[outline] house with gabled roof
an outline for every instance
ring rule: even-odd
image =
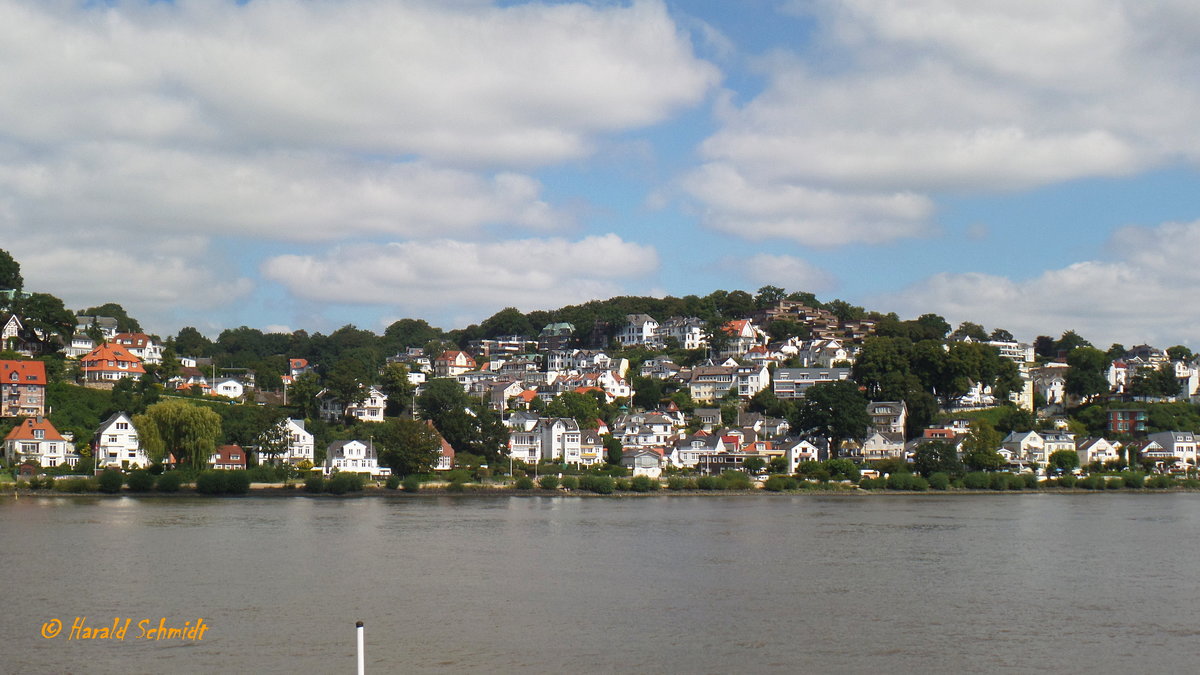
[[[364,442],[359,440],[339,440],[331,443],[327,449],[325,462],[322,468],[324,474],[328,475],[337,472],[349,472],[366,474],[372,476],[391,476],[391,468],[379,466],[377,452],[372,440]]]
[[[155,338],[144,333],[117,333],[111,341],[125,348],[131,353],[140,358],[143,363],[158,364],[162,363],[163,347]]]
[[[27,462],[36,462],[45,469],[62,465],[75,466],[81,457],[47,418],[40,417],[26,419],[11,429],[4,439],[4,449],[5,461],[10,465]]]
[[[617,342],[624,347],[646,344],[650,345],[659,343],[658,334],[659,322],[647,314],[630,314],[625,317],[625,324],[616,335]]]
[[[208,464],[212,469],[221,470],[242,470],[246,469],[247,463],[246,452],[238,445],[222,445],[215,448],[214,453],[209,457]]]
[[[377,387],[372,385],[365,388],[365,394],[361,401],[356,403],[344,404],[340,401],[328,390],[323,390],[317,394],[321,415],[326,419],[332,421],[339,419],[344,416],[361,421],[378,422],[383,422],[388,397]]]
[[[1160,444],[1166,452],[1176,459],[1180,463],[1193,467],[1197,466],[1198,452],[1198,435],[1190,431],[1167,431],[1149,434],[1147,438]]]
[[[664,449],[660,447],[645,447],[641,448],[629,448],[622,451],[621,466],[630,470],[633,477],[646,476],[657,479],[661,477],[664,464]]]
[[[1076,440],[1076,449],[1080,466],[1085,467],[1094,463],[1104,464],[1121,458],[1121,443],[1110,441],[1102,437],[1089,437]]]
[[[140,444],[137,431],[130,416],[124,412],[117,412],[101,423],[93,436],[91,447],[97,470],[108,467],[123,468],[148,467],[152,462]]]
[[[474,358],[464,351],[458,350],[446,350],[435,359],[433,365],[435,377],[454,377],[477,369],[478,366]]]
[[[124,347],[110,343],[104,343],[91,351],[81,359],[81,368],[85,381],[92,382],[115,382],[121,379],[128,378],[139,380],[146,374],[141,359]]]
[[[0,360],[0,417],[39,417],[45,414],[46,386],[48,385],[44,362],[35,360]]]

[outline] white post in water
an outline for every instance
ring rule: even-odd
[[[362,621],[356,621],[357,639],[357,671],[358,675],[365,675],[364,635],[364,626]]]

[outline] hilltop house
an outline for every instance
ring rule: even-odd
[[[103,343],[81,359],[81,368],[85,380],[89,382],[113,382],[125,378],[140,379],[145,373],[141,360],[125,348],[111,343]]]
[[[359,402],[345,405],[340,401],[328,390],[322,390],[317,396],[320,406],[320,412],[323,418],[332,421],[338,420],[343,416],[356,419],[360,421],[383,422],[386,405],[388,398],[381,390],[374,386],[368,386],[364,398]]]
[[[45,406],[47,379],[44,362],[33,360],[25,361],[1,360],[0,365],[0,417],[39,417],[45,414]]]

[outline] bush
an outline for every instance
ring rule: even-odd
[[[1108,478],[1104,485],[1105,489],[1112,490],[1117,490],[1125,488],[1125,478],[1118,476]]]
[[[965,488],[979,490],[990,488],[991,474],[980,471],[966,474],[963,478],[963,483]]]
[[[569,476],[564,476],[560,482],[561,487],[568,490],[574,490],[579,488],[579,480],[577,477],[568,475]]]
[[[406,492],[415,493],[421,489],[421,481],[418,475],[408,475],[401,482],[402,489]]]
[[[84,478],[76,478],[72,479],[60,480],[54,482],[54,490],[69,493],[80,493],[94,491],[96,488],[94,481]]]
[[[305,481],[305,491],[311,493],[322,493],[325,489],[325,477],[315,474],[307,477]]]
[[[725,483],[721,478],[714,476],[706,476],[708,475],[697,478],[696,485],[698,489],[708,491],[725,489]]]
[[[1103,475],[1093,474],[1086,477],[1078,482],[1078,487],[1088,490],[1094,490],[1103,489],[1105,486],[1105,479]]]
[[[445,472],[445,479],[451,483],[458,482],[463,483],[471,481],[473,477],[469,470],[460,468],[458,468]]]
[[[98,481],[98,489],[102,492],[112,494],[120,492],[124,483],[124,477],[121,472],[110,468],[100,474]]]
[[[950,479],[949,475],[943,472],[936,472],[931,475],[928,480],[930,487],[935,490],[944,491],[948,489],[950,485]]]
[[[859,483],[859,488],[870,490],[876,490],[885,489],[888,483],[888,479],[881,476],[880,477],[870,478],[870,477],[861,479]]]
[[[515,484],[515,488],[518,490],[532,490],[534,486],[533,480],[527,476],[523,476],[518,478]]]
[[[182,484],[182,475],[177,471],[167,471],[159,475],[155,483],[156,489],[161,492],[178,492]]]
[[[446,488],[447,492],[460,493],[466,491],[465,483],[462,481],[456,480],[449,483]]]
[[[633,478],[630,482],[630,489],[635,492],[649,492],[658,490],[661,487],[659,481],[647,476],[641,475]]]
[[[386,489],[395,490],[399,488],[401,484],[401,477],[395,474],[391,474],[387,479],[385,485]]]
[[[281,480],[278,469],[271,465],[261,465],[250,468],[246,470],[252,482],[271,483],[277,482]]]
[[[676,475],[668,478],[667,485],[667,489],[677,491],[687,489],[687,480],[681,476]]]
[[[558,487],[560,482],[557,476],[553,475],[547,475],[539,477],[538,486],[543,489],[549,490],[553,490]]]
[[[589,475],[582,478],[580,482],[580,488],[599,494],[610,494],[614,492],[615,488],[615,482],[610,476],[602,475]]]
[[[149,492],[154,487],[155,481],[154,476],[147,471],[138,469],[129,474],[126,481],[131,492]]]
[[[243,495],[249,492],[251,481],[248,472],[244,470],[233,470],[224,472],[227,474],[225,482],[226,494],[230,494]]]
[[[363,489],[365,478],[363,474],[352,472],[337,472],[325,484],[326,491],[339,496],[348,492],[361,492]]]
[[[1154,475],[1145,482],[1146,487],[1153,489],[1168,489],[1174,487],[1175,479],[1168,475]]]
[[[212,495],[223,494],[226,489],[226,480],[224,471],[204,471],[196,479],[196,489],[199,493]]]
[[[928,480],[918,475],[906,473],[893,473],[887,479],[887,489],[892,490],[923,491],[927,490],[929,486]]]
[[[615,479],[615,491],[630,491],[630,481],[626,479],[622,478]]]
[[[1057,484],[1063,488],[1074,488],[1078,482],[1078,478],[1074,475],[1066,474],[1057,478]]]
[[[1125,487],[1132,489],[1140,489],[1144,487],[1145,479],[1145,473],[1134,471],[1127,471],[1120,474],[1124,481]]]
[[[1009,478],[1010,474],[1006,472],[994,473],[989,476],[989,488],[993,490],[1006,490],[1009,486]]]
[[[1024,482],[1024,488],[1029,489],[1037,489],[1040,484],[1037,475],[1032,473],[1020,474]]]
[[[725,485],[725,489],[732,490],[749,490],[752,486],[752,481],[750,476],[746,473],[740,471],[728,470],[722,472],[721,478]]]
[[[782,475],[772,475],[764,483],[763,488],[768,491],[777,492],[796,489],[798,484],[796,479],[790,476]]]

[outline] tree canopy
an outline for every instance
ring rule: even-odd
[[[174,399],[160,402],[149,407],[144,414],[135,416],[133,420],[142,444],[152,461],[160,462],[169,454],[174,454],[177,460],[188,464],[195,469],[203,468],[212,454],[222,429],[220,416],[210,408]]]
[[[21,273],[20,264],[6,251],[0,248],[0,290],[13,290],[20,291],[23,287],[24,282]]]

